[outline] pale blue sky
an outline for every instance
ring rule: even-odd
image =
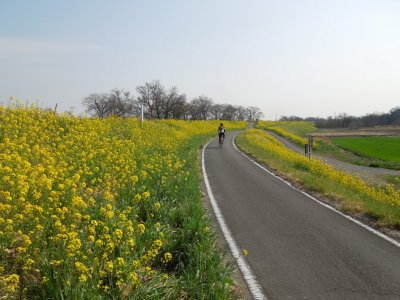
[[[74,106],[76,113],[83,111],[80,100],[92,92],[106,92],[114,88],[124,88],[135,93],[135,87],[157,78],[167,87],[175,85],[190,98],[205,94],[218,103],[260,107],[269,120],[281,115],[326,116],[342,112],[357,115],[373,112],[384,112],[400,104],[400,1],[396,0],[280,1],[235,1],[231,0],[141,1],[21,1],[1,0],[0,5],[0,101],[7,101],[10,95],[22,100],[38,100],[46,106],[54,106],[57,102],[62,111]]]

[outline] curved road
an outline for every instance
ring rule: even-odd
[[[400,176],[400,171],[388,169],[381,168],[377,168],[362,166],[357,165],[345,162],[334,158],[318,155],[313,152],[312,156],[324,161],[334,166],[335,167],[354,174],[359,176],[363,179],[368,181],[371,180],[379,184],[383,184],[387,183],[379,176],[385,175]],[[285,147],[301,154],[304,154],[304,147],[303,149],[292,143],[288,141],[274,132],[266,130],[265,132],[273,136],[281,142]]]
[[[246,259],[268,299],[400,299],[400,248],[365,229],[335,212],[319,204],[304,194],[263,170],[240,153],[233,145],[233,133],[227,135],[223,148],[219,148],[216,140],[212,141],[204,150],[204,168],[215,200],[229,229],[239,248],[248,250],[249,254]]]

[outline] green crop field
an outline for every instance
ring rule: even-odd
[[[332,138],[332,142],[340,147],[365,157],[374,158],[387,161],[396,162],[400,162],[400,137],[348,137],[344,138]]]

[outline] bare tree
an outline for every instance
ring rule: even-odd
[[[130,93],[123,90],[117,89],[112,89],[109,94],[105,93],[98,94],[94,93],[84,98],[82,102],[86,107],[86,111],[95,116],[102,118],[114,115],[126,117],[134,114],[134,105],[133,107],[134,99],[130,94]]]
[[[252,107],[234,106],[230,104],[214,104],[212,99],[203,95],[193,99],[188,104],[186,95],[180,93],[177,87],[173,86],[167,91],[158,79],[135,88],[139,95],[136,99],[129,92],[122,89],[113,89],[109,93],[91,94],[83,99],[82,102],[86,107],[88,112],[95,116],[103,118],[108,116],[115,115],[125,117],[134,115],[139,117],[143,106],[145,119],[179,119],[206,120],[210,119],[239,120],[245,120],[254,121],[264,116],[258,107]]]
[[[190,103],[190,112],[192,119],[197,120],[207,120],[210,116],[213,105],[213,102],[211,98],[204,96],[200,96],[200,97],[193,99]]]
[[[112,115],[113,107],[111,102],[109,101],[108,96],[106,93],[96,94],[98,93],[93,93],[83,99],[82,103],[86,106],[86,111],[94,116],[96,116],[102,118]]]
[[[173,86],[167,92],[160,82],[161,81],[155,81],[148,83],[146,83],[142,86],[138,86],[136,89],[139,94],[139,96],[136,102],[136,110],[143,104],[145,117],[151,119],[157,118],[158,119],[167,119],[171,118],[178,119],[185,119],[188,109],[185,94],[180,94],[177,88]]]
[[[247,108],[247,117],[248,121],[256,121],[263,117],[263,114],[259,108],[251,106]]]
[[[247,119],[248,115],[247,109],[245,107],[241,106],[237,106],[236,109],[236,120],[243,121]]]
[[[153,119],[155,118],[160,119],[164,116],[162,112],[165,106],[165,101],[166,95],[165,88],[161,85],[160,81],[156,80],[149,83],[145,83],[145,85],[136,87],[136,89],[139,94],[139,96],[137,100],[140,105],[143,105],[144,109],[144,113],[146,118]]]
[[[211,109],[211,113],[212,117],[214,120],[218,120],[222,118],[222,112],[223,106],[220,104],[214,104]]]
[[[237,112],[236,108],[232,105],[228,104],[224,104],[223,106],[222,104],[222,119],[227,120],[234,120],[235,118],[236,112]]]
[[[178,119],[185,119],[185,116],[187,112],[186,94],[179,94],[179,93],[178,89],[174,86],[166,93],[164,102],[163,103],[164,105],[163,110],[164,118],[167,119],[171,118]]]
[[[113,109],[113,115],[116,115],[124,117],[130,116],[134,114],[134,97],[132,96],[131,95],[129,91],[126,91],[118,89],[113,89],[108,96],[108,98],[112,105]]]

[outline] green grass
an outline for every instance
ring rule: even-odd
[[[283,124],[280,125],[280,127],[292,133],[301,137],[305,137],[307,133],[308,134],[317,131],[317,129],[314,124],[313,122],[299,121],[295,121],[291,122],[279,122]]]
[[[284,138],[297,145],[303,147],[307,140],[306,135],[317,130],[313,122],[303,121],[260,121],[257,128],[272,131]],[[318,147],[317,143],[314,143],[314,148]]]
[[[400,176],[386,175],[380,175],[380,178],[387,183],[394,186],[394,189],[399,190],[400,190]]]
[[[317,138],[318,144],[318,148],[316,152],[319,154],[326,156],[333,157],[339,160],[353,164],[363,166],[372,166],[379,167],[377,166],[391,168],[392,164],[386,163],[382,161],[377,159],[373,159],[366,157],[360,156],[350,151],[344,149],[335,144],[328,138]]]
[[[400,162],[400,137],[347,137],[345,138],[332,138],[332,142],[340,147],[350,151],[358,155],[392,162]]]
[[[278,127],[288,132],[298,136],[300,137],[304,137],[308,134],[314,132],[318,130],[313,122],[303,121],[275,121],[277,122],[271,121],[261,121],[259,125],[260,128],[268,129],[272,129],[274,127]]]
[[[201,174],[198,161],[199,157],[199,148],[211,137],[207,136],[197,136],[181,148],[179,155],[187,160],[187,169],[189,174],[187,184],[181,187],[180,193],[183,201],[179,206],[177,201],[170,206],[168,216],[170,225],[175,227],[176,236],[169,238],[174,241],[171,253],[177,253],[174,258],[173,265],[175,265],[174,273],[181,278],[182,289],[185,291],[187,298],[194,299],[232,299],[236,297],[233,291],[234,284],[232,276],[233,266],[233,261],[229,266],[224,262],[224,258],[220,250],[216,245],[216,235],[211,231],[205,231],[204,228],[211,228],[210,221],[206,218],[206,214],[202,203],[202,194],[200,190]]]

